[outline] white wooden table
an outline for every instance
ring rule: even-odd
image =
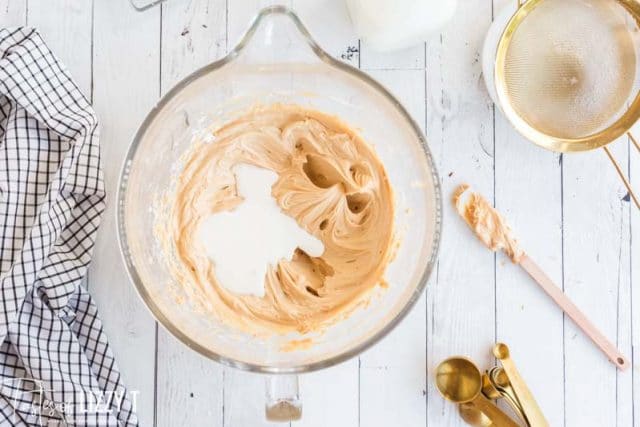
[[[494,15],[508,0],[461,0],[456,18],[438,37],[414,48],[390,54],[378,54],[356,39],[343,0],[289,0],[321,45],[336,56],[371,73],[397,95],[425,130],[438,162],[446,198],[459,182],[469,181],[507,215],[527,250],[631,360],[640,356],[640,245],[640,213],[624,199],[626,192],[602,152],[562,156],[539,149],[517,135],[489,100],[481,74],[480,52],[484,35]],[[85,94],[91,99],[102,122],[102,147],[109,201],[88,278],[89,291],[95,296],[126,384],[139,392],[138,411],[142,426],[259,426],[267,424],[263,419],[263,378],[225,368],[194,353],[158,327],[137,296],[124,271],[116,241],[114,200],[120,164],[135,129],[160,96],[192,70],[224,55],[237,40],[260,7],[272,2],[256,0],[169,0],[163,6],[138,14],[123,0],[0,0],[0,26],[25,25],[38,27],[49,45],[68,67]],[[500,255],[495,256],[475,242],[447,204],[440,259],[425,296],[409,316],[391,335],[361,356],[336,367],[302,377],[304,419],[293,426],[462,426],[454,407],[441,399],[431,381],[433,367],[444,357],[460,353],[471,356],[484,368],[495,362],[488,351],[496,340],[506,341],[552,426],[640,426],[640,369],[619,373],[521,271]],[[623,139],[613,148],[640,189],[640,158]]]

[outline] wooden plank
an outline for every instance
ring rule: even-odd
[[[426,424],[426,390],[427,386],[426,359],[426,323],[425,298],[424,295],[405,320],[386,338],[361,356],[360,385],[360,403],[362,410],[360,416],[360,426],[378,425],[405,425],[417,426]],[[425,111],[424,95],[425,91],[425,79],[424,70],[383,70],[370,72],[372,76],[393,92],[418,122],[424,125]]]
[[[618,192],[621,201],[620,212],[621,218],[617,224],[620,228],[619,235],[618,255],[615,264],[618,269],[615,278],[617,290],[617,335],[615,336],[618,347],[632,362],[633,344],[633,312],[632,239],[631,212],[639,213],[632,201],[627,201],[627,191],[618,178]],[[622,372],[615,370],[616,384],[616,422],[618,426],[628,426],[633,425],[635,415],[633,410],[634,400],[633,365],[629,370]],[[630,151],[632,147],[628,138],[624,137],[611,146],[626,171],[627,176],[631,176],[631,160]]]
[[[458,16],[441,40],[433,40],[428,47],[428,138],[438,156],[445,190],[446,229],[439,270],[427,293],[429,376],[438,360],[457,352],[472,355],[483,368],[494,362],[487,353],[493,341],[493,330],[513,347],[514,357],[553,425],[639,425],[633,418],[632,409],[640,410],[639,399],[632,399],[632,386],[640,387],[638,372],[617,373],[569,321],[565,321],[567,378],[563,387],[558,364],[558,315],[532,284],[500,256],[495,266],[496,292],[493,296],[493,258],[474,242],[447,205],[452,186],[465,179],[486,195],[492,197],[493,143],[488,102],[474,60],[490,15],[485,2],[476,1],[465,15]],[[632,311],[630,300],[638,308],[640,292],[632,292],[640,266],[640,257],[630,250],[631,233],[640,229],[639,213],[620,200],[625,194],[602,152],[564,157],[565,281],[574,298],[629,356],[631,352],[631,331],[637,352],[639,337],[639,310]],[[159,11],[131,15],[126,3],[96,1],[96,107],[103,123],[103,151],[111,209],[118,168],[132,132],[155,100],[159,89]],[[506,213],[528,251],[557,280],[563,279],[557,243],[559,233],[557,205],[560,187],[552,185],[561,169],[556,157],[521,141],[496,112],[495,169],[495,202]],[[224,416],[219,411],[216,366],[195,355],[163,334],[158,335],[162,348],[173,348],[158,354],[159,425],[220,424],[222,416],[226,425],[262,425],[264,386],[262,377],[227,369]],[[105,217],[92,271],[91,289],[98,302],[127,385],[140,392],[142,425],[151,425],[153,418],[153,387],[153,326],[121,270],[118,250],[114,239],[112,210]],[[355,359],[338,367],[301,377],[305,416],[301,425],[356,425],[357,363]],[[201,0],[193,5],[176,2],[164,6],[163,27],[162,90],[209,55],[214,56],[223,40],[202,28],[191,45],[175,32],[186,15],[167,17],[169,10],[195,7],[194,19],[202,18]],[[75,57],[72,46],[87,42],[71,39],[87,25],[73,9],[69,16],[55,8],[43,12],[43,0],[31,0],[29,23],[41,27],[48,43],[69,67],[84,91],[91,85],[85,74],[84,52]],[[383,408],[379,383],[401,393],[408,392],[406,377],[374,373],[376,366],[388,366],[395,356],[384,341],[363,356],[361,425],[387,425],[392,410]],[[339,54],[356,40],[341,23],[330,31],[321,29],[324,19],[339,23],[346,15],[318,2],[293,2],[313,33],[332,54]],[[452,405],[442,401],[430,384],[427,415],[430,425],[461,425]],[[238,25],[231,25],[231,33],[239,37],[262,1],[233,2],[231,8]],[[22,1],[0,0],[0,25],[23,24],[27,16]],[[397,59],[377,58],[364,47],[363,65],[373,68],[416,68]],[[627,144],[615,148],[628,167],[636,188],[640,188],[640,156],[634,153],[626,163]],[[525,200],[518,197],[523,171],[536,180]],[[409,405],[398,411],[398,417],[419,417]],[[388,340],[398,335],[403,349],[409,332],[399,328]],[[198,47],[208,35],[210,44],[202,50]],[[392,372],[407,373],[393,362]],[[192,384],[194,371],[203,379]],[[64,0],[67,5],[78,6],[79,1]],[[461,265],[452,254],[466,257]],[[562,412],[566,393],[566,424]],[[494,297],[497,323],[493,324]],[[585,170],[599,171],[590,177]],[[135,92],[135,100],[125,97]],[[372,411],[381,417],[365,415]]]
[[[23,0],[0,0],[0,27],[9,27],[25,25],[27,24],[27,2]]]
[[[357,426],[359,414],[359,359],[355,357],[335,367],[302,376],[300,383],[303,406],[303,419],[292,424],[297,427]],[[359,62],[358,42],[350,23],[344,0],[293,0],[292,6],[318,43],[333,56],[357,67]],[[331,407],[336,410],[326,410]]]
[[[201,356],[178,341],[162,328],[159,328],[157,349],[156,414],[158,426],[172,426],[183,425],[188,426],[223,425],[223,367],[213,361]],[[195,0],[190,2],[170,1],[162,5],[161,40],[161,93],[165,93],[181,79],[190,73],[224,55],[226,44],[226,0]]]
[[[630,256],[631,261],[630,265],[631,287],[632,315],[631,321],[632,339],[632,360],[636,362],[640,360],[640,279],[640,210],[635,208],[632,204],[630,211],[630,216],[631,240],[632,244]],[[633,401],[631,406],[633,415],[632,425],[636,427],[640,426],[640,374],[634,366],[631,372],[632,382],[632,387],[631,394]],[[640,152],[631,146],[630,153],[629,173],[632,185],[635,190],[636,194],[640,194]],[[636,137],[640,135],[640,123],[634,127],[633,133]]]
[[[524,249],[558,285],[562,286],[562,187],[560,156],[536,146],[519,135],[496,106],[495,115],[495,166],[496,206],[506,217],[513,228]],[[502,255],[498,255],[496,267],[496,304],[497,338],[510,346],[515,361],[552,427],[564,424],[564,399],[563,314],[538,286],[519,268]],[[513,0],[494,0],[494,10],[497,14],[505,7],[514,7]],[[526,181],[535,185],[523,185]]]
[[[249,425],[257,427],[264,426],[272,425],[265,420],[264,408],[265,400],[265,381],[263,376],[245,372],[230,368],[224,368],[224,426],[238,426]],[[277,0],[237,0],[228,3],[227,18],[227,49],[233,48],[248,28],[255,16],[262,7],[279,3]]]
[[[226,51],[226,0],[194,0],[187,2],[173,1],[162,4],[162,49],[161,82],[163,94],[180,80],[197,69],[223,56]]]
[[[537,147],[519,135],[497,109],[496,111],[496,206],[505,216],[513,228],[523,248],[558,285],[562,286],[562,212],[560,156]],[[496,268],[496,301],[497,339],[510,345],[514,359],[551,425],[562,425],[564,421],[564,401],[563,388],[564,368],[563,345],[563,313],[527,274],[500,253]],[[536,183],[523,188],[524,179]]]
[[[57,57],[62,61],[85,96],[90,99],[91,95],[92,67],[92,46],[91,39],[92,35],[93,13],[92,3],[85,0],[59,0],[53,7],[51,2],[46,0],[29,0],[28,24],[38,29],[44,40]]]
[[[495,340],[495,305],[494,256],[474,238],[463,222],[452,209],[450,201],[453,188],[466,181],[492,201],[494,193],[493,110],[483,85],[479,60],[484,36],[491,21],[492,5],[490,0],[471,0],[454,18],[439,38],[432,39],[427,45],[427,139],[437,158],[443,186],[444,206],[444,232],[437,272],[427,289],[427,354],[429,382],[427,393],[427,425],[438,426],[445,425],[452,426],[463,425],[455,406],[443,400],[433,385],[434,369],[442,359],[460,353],[472,357],[481,368],[486,368],[494,362],[490,349]]]
[[[624,198],[627,190],[623,189],[620,228],[620,239],[617,284],[618,301],[617,308],[617,346],[632,362],[633,344],[633,304],[632,295],[633,290],[632,261],[631,210],[638,210],[632,202],[625,202]],[[633,409],[634,402],[633,389],[633,365],[625,372],[616,371],[616,421],[618,426],[632,426],[635,415]],[[626,163],[628,176],[631,171],[629,154],[630,144],[627,138],[622,138],[621,149],[627,153]]]
[[[616,340],[618,346],[632,363],[633,350],[633,306],[632,241],[631,210],[638,212],[636,206],[630,201],[626,201],[626,188],[621,188],[622,192],[621,199],[622,203],[621,210],[619,258],[618,264],[619,270],[617,281],[618,294],[617,315],[617,333]],[[618,426],[632,426],[634,422],[634,380],[632,372],[635,367],[631,366],[626,372],[616,371],[616,422]],[[631,158],[630,151],[632,147],[628,138],[624,137],[619,143],[618,153],[623,152],[623,167],[626,171],[628,177],[631,173]]]
[[[156,426],[187,426],[191,427],[208,426],[223,426],[223,367],[215,362],[196,353],[174,338],[161,328],[158,337],[158,368],[156,388],[157,398],[156,414],[157,419]]]
[[[599,328],[625,352],[629,353],[630,313],[628,290],[630,286],[629,251],[629,202],[623,201],[626,192],[604,153],[599,150],[591,152],[563,155],[564,192],[564,277],[565,291]],[[618,406],[618,400],[627,398],[618,393],[630,388],[631,375],[618,373],[615,368],[568,319],[565,323],[565,386],[566,426],[599,425],[624,425],[617,423],[631,416],[632,405]],[[627,164],[627,145],[623,140],[611,146],[616,156],[623,164]]]
[[[139,391],[137,410],[141,425],[154,425],[156,341],[156,324],[138,297],[124,270],[116,239],[115,214],[115,195],[121,163],[133,134],[147,113],[158,99],[159,85],[160,8],[156,8],[144,13],[138,13],[125,1],[110,1],[100,0],[95,2],[94,39],[94,105],[102,123],[101,140],[106,187],[109,197],[107,211],[104,216],[94,255],[94,260],[90,272],[90,289],[98,304],[105,327],[125,382],[130,389]]]
[[[562,281],[561,196],[559,156],[542,151],[513,133],[509,124],[501,117],[496,119],[496,203],[499,210],[505,214],[517,233],[524,248],[561,287]],[[560,426],[564,419],[563,374],[564,369],[563,346],[563,313],[521,269],[500,255],[496,270],[497,290],[497,340],[508,343],[511,347],[514,358],[551,424]],[[524,176],[536,181],[536,185],[528,188],[526,194],[522,194],[522,180]]]
[[[421,43],[417,45],[396,51],[386,52],[377,51],[370,46],[365,42],[361,42],[360,47],[362,52],[361,67],[368,70],[403,70],[408,69],[419,70],[423,70],[425,67],[424,45]]]

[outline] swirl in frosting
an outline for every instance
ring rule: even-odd
[[[165,226],[171,254],[169,263],[174,277],[187,293],[225,322],[253,332],[302,333],[321,330],[367,301],[371,290],[383,282],[383,275],[392,253],[394,213],[392,190],[384,167],[370,146],[337,118],[297,106],[277,104],[254,109],[213,132],[213,142],[198,141],[186,155],[183,169],[176,178],[175,192],[170,201],[169,221]],[[315,258],[298,249],[289,258],[269,267],[265,276],[265,297],[233,294],[217,281],[215,267],[198,240],[198,228],[204,219],[221,211],[231,211],[244,201],[237,192],[233,167],[242,162],[274,171],[279,177],[270,191],[284,213],[295,219],[300,227],[324,242],[324,254]]]

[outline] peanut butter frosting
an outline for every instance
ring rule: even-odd
[[[184,164],[168,199],[169,211],[166,221],[157,227],[172,274],[190,298],[223,321],[254,333],[271,332],[281,333],[318,331],[348,314],[356,307],[365,303],[371,290],[381,282],[392,252],[394,214],[392,190],[383,165],[369,145],[337,118],[298,106],[277,104],[253,109],[213,132],[212,137],[197,141],[184,158]],[[232,211],[244,201],[237,191],[233,168],[241,162],[274,171],[278,177],[270,192],[284,213],[295,219],[299,226],[322,241],[325,250],[320,257],[313,257],[298,248],[289,258],[267,268],[264,296],[233,294],[217,281],[215,264],[206,256],[197,231],[204,219],[219,212]]]
[[[454,192],[453,199],[453,203],[458,213],[465,221],[476,235],[490,250],[494,251],[503,250],[511,259],[515,263],[519,263],[524,254],[513,235],[512,231],[505,221],[503,217],[492,207],[488,201],[479,194],[474,192],[469,192],[467,198],[463,197],[469,188],[467,184],[462,184]]]

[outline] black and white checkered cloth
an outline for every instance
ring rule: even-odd
[[[0,30],[0,289],[2,310],[0,317],[0,426],[34,426],[83,425],[100,426],[137,425],[134,394],[128,393],[123,385],[94,303],[81,284],[91,258],[96,234],[105,205],[105,193],[101,169],[97,122],[94,111],[63,68],[34,29],[19,28],[11,30]]]

